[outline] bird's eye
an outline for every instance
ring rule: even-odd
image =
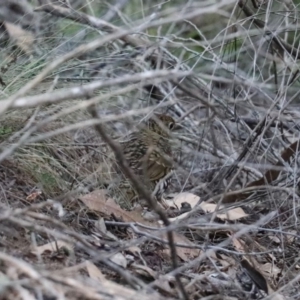
[[[169,124],[169,129],[173,130],[171,129],[173,129],[175,124],[172,122],[170,123]]]

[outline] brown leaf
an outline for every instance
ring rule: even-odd
[[[88,261],[86,261],[86,269],[90,277],[91,278],[97,281],[102,282],[105,280],[105,277],[100,270],[100,269],[95,266],[92,262]]]
[[[177,256],[181,258],[184,261],[188,261],[202,254],[202,250],[193,248],[192,247],[194,245],[190,240],[183,235],[179,233],[174,232],[173,237],[174,235],[174,242],[180,244],[184,244],[191,247],[192,248],[188,248],[187,248],[176,246]],[[164,252],[167,253],[169,256],[170,254],[170,250],[169,248]],[[166,236],[165,235],[164,239],[167,240]]]
[[[174,281],[175,281],[173,276],[168,276],[164,275],[166,276],[161,276],[152,283],[156,288],[164,293],[174,296],[174,291],[175,293],[173,286],[174,288]]]
[[[116,217],[121,218],[126,222],[140,223],[147,226],[156,227],[159,229],[161,227],[158,223],[152,223],[143,219],[140,212],[136,211],[126,211],[121,208],[117,205],[113,199],[105,197],[105,190],[96,190],[89,194],[80,197],[80,200],[88,207],[92,210],[100,212],[109,215],[114,214]],[[177,253],[180,258],[185,261],[189,260],[190,258],[197,257],[201,251],[197,249],[177,247]],[[179,243],[189,245],[193,245],[186,237],[178,233],[174,232],[174,237],[175,243]],[[156,235],[165,241],[167,241],[167,237],[165,233],[161,233]],[[144,231],[154,235],[154,232],[143,228],[139,228],[140,231]]]
[[[238,207],[239,208],[230,209],[225,213],[223,213],[217,214],[217,217],[223,220],[230,220],[232,221],[240,219],[248,216],[249,215],[245,213],[242,208]],[[210,213],[214,212],[217,206],[216,204],[203,202],[201,204],[200,202],[200,207],[206,212]],[[221,204],[220,209],[224,207]]]
[[[27,196],[26,199],[27,201],[31,201],[31,202],[36,200],[42,193],[41,191],[38,191],[34,192]]]
[[[281,239],[279,237],[272,233],[271,233],[267,235],[269,239],[273,242],[277,244],[280,244],[281,243]]]
[[[140,255],[141,251],[141,249],[137,246],[132,246],[128,248],[125,250],[135,256],[138,255]]]
[[[244,247],[244,243],[239,239],[233,238],[232,241],[233,245],[238,252],[247,252]]]
[[[120,253],[115,253],[117,254],[112,255],[109,259],[116,264],[124,268],[128,267],[127,266],[127,261],[124,255]]]
[[[287,298],[286,298],[282,295],[278,293],[275,294],[274,292],[274,296],[273,294],[270,299],[273,300],[287,300]]]
[[[157,276],[156,272],[149,267],[147,266],[137,264],[133,264],[130,266],[134,271],[136,273],[152,279],[156,279],[157,277]]]
[[[287,234],[286,239],[289,244],[293,243],[295,240],[297,236],[297,231],[295,230],[291,230],[287,232],[290,234]]]
[[[291,159],[298,151],[300,140],[297,140],[291,144],[281,152],[281,158],[274,166],[277,168],[271,168],[260,178],[259,179],[249,183],[246,187],[248,188],[253,187],[264,187],[272,182],[277,179],[281,172],[280,168],[277,167],[284,167],[284,166],[283,162],[287,162],[291,160]],[[249,196],[249,193],[244,193],[242,189],[241,192],[236,194],[228,195],[223,198],[223,203],[231,203],[241,201]]]
[[[180,208],[182,203],[185,202],[186,202],[190,204],[192,208],[196,206],[200,199],[200,197],[191,193],[185,192],[181,193],[175,194],[173,199],[171,200],[166,200],[167,204],[171,207],[176,208]]]
[[[109,231],[107,230],[104,219],[102,218],[99,219],[99,220],[95,222],[95,228],[97,229],[98,233],[100,233],[103,238],[112,240],[113,241],[118,241],[118,238]]]
[[[124,295],[125,298],[138,299],[136,298],[141,297],[141,294],[138,294],[138,292],[123,286],[124,285],[118,284],[116,283],[111,280],[107,280],[100,270],[92,262],[88,261],[86,261],[86,269],[90,277],[91,278],[101,283],[100,287],[104,290],[110,291],[110,292],[114,298],[120,298],[120,295]],[[157,293],[155,293],[151,295],[142,294],[142,298],[145,300],[149,300],[159,298]]]
[[[242,208],[238,207],[238,208],[231,209],[226,212],[227,213],[221,214],[217,214],[217,217],[221,219],[222,220],[230,220],[232,221],[240,219],[248,216],[249,215],[245,213]]]
[[[247,273],[248,275],[254,282],[258,288],[262,290],[266,293],[268,294],[269,286],[268,288],[268,283],[265,277],[251,264],[249,262],[247,259],[243,259],[241,262],[241,264],[244,269]]]
[[[40,255],[44,253],[46,251],[55,252],[61,248],[64,247],[71,251],[72,251],[73,248],[72,245],[63,241],[57,240],[59,241],[53,242],[52,242],[45,244],[41,246],[36,247],[31,251],[33,254]]]
[[[90,193],[80,197],[80,199],[89,209],[102,213],[107,216],[115,215],[117,218],[121,218],[126,222],[142,222],[143,218],[136,213],[131,211],[126,211],[124,210],[117,204],[115,202],[112,198],[107,198],[106,195],[106,191],[102,189],[103,190],[96,190]]]
[[[281,271],[275,264],[271,263],[266,263],[262,265],[260,265],[260,270],[268,277],[277,278],[278,274],[280,274]]]
[[[183,219],[190,214],[188,213],[190,212],[186,212],[182,214],[181,214],[178,216],[173,218],[169,218],[169,220],[170,222],[174,222],[178,220]],[[160,224],[162,224],[161,220],[160,222],[159,220]]]
[[[174,208],[178,208],[182,206],[180,205],[185,202],[189,203],[191,206],[191,208],[193,208],[197,205],[200,200],[200,197],[191,193],[185,192],[184,193],[180,193],[176,194],[172,200],[166,200],[169,206]],[[244,217],[249,216],[240,208],[229,209],[226,213],[223,213],[217,214],[217,217],[223,220],[237,220]],[[213,203],[202,202],[198,205],[203,209],[204,212],[208,213],[212,213],[216,210],[217,205]],[[173,218],[169,218],[170,222],[173,222],[177,220],[185,218],[189,213],[189,212],[181,214],[177,217]],[[221,209],[224,206],[220,206]]]
[[[7,31],[10,37],[16,44],[19,48],[27,54],[31,54],[32,48],[34,41],[34,37],[32,33],[23,29],[22,29],[20,25],[16,25],[12,23],[5,21],[4,20],[4,24]]]

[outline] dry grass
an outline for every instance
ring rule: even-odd
[[[34,38],[33,45],[19,38],[17,32],[1,29],[1,38],[0,161],[0,299],[204,299],[299,299],[298,257],[299,239],[299,116],[297,54],[298,47],[297,8],[293,3],[265,1],[261,8],[255,8],[245,1],[202,2],[116,1],[116,6],[102,1],[70,1],[72,8],[53,2],[32,1],[30,5],[25,1],[18,3],[21,17],[11,12],[9,21]],[[181,196],[192,205],[192,212],[182,221],[158,228],[148,215],[143,219],[139,210],[131,212],[122,211],[113,201],[105,199],[103,191],[118,175],[112,167],[114,153],[104,141],[118,140],[133,130],[154,112],[168,113],[176,119],[180,128],[173,134],[174,158],[177,167],[168,194],[190,192]],[[162,212],[161,218],[177,216],[182,211],[178,208]],[[175,245],[161,234],[172,230]],[[234,208],[243,216],[235,219],[236,211],[224,218],[224,213]],[[92,118],[88,110],[95,105],[99,118]],[[199,199],[194,195],[201,196],[202,206],[197,208],[191,199]],[[208,202],[214,202],[220,211],[212,211]],[[0,19],[4,17],[0,6]]]

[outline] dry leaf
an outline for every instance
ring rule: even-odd
[[[124,268],[128,267],[127,266],[127,261],[125,257],[125,256],[120,253],[118,253],[114,255],[109,258],[111,261],[118,265],[123,267]]]
[[[290,233],[286,235],[286,240],[287,238],[288,243],[293,243],[295,240],[297,236],[297,231],[295,230],[291,230],[287,232]]]
[[[239,208],[229,209],[226,213],[218,214],[216,216],[222,220],[230,220],[232,221],[249,216],[245,213],[242,208],[238,207]],[[204,212],[211,213],[213,213],[217,207],[217,204],[202,202],[201,201],[200,206]],[[222,206],[220,206],[220,209],[224,207]]]
[[[215,210],[217,206],[217,204],[204,202],[201,202],[199,206],[201,207],[204,212],[209,213],[213,213]],[[220,207],[221,209],[221,206]]]
[[[268,277],[276,278],[279,273],[280,275],[281,270],[275,265],[271,263],[266,263],[260,266],[260,270]]]
[[[281,242],[280,238],[276,236],[273,234],[268,234],[268,238],[272,241],[277,244],[280,244]]]
[[[183,235],[179,233],[174,232],[173,234],[174,238],[174,243],[187,245],[188,246],[192,246],[190,248],[186,248],[177,246],[176,248],[177,256],[181,258],[184,261],[188,261],[202,254],[202,250],[194,248],[192,248],[193,245],[194,247],[195,246],[190,240]],[[170,256],[170,249],[169,248],[167,249],[163,252]],[[165,235],[163,238],[167,241],[167,239]]]
[[[251,268],[253,268],[261,272],[261,276],[263,276],[265,280],[268,287],[269,292],[270,291],[270,287],[268,283],[267,278],[270,278],[270,274],[273,278],[273,273],[275,277],[276,272],[280,272],[280,270],[273,264],[267,263],[263,265],[262,265],[256,261],[255,257],[251,257],[251,264],[245,256],[243,260],[243,261],[247,262]],[[237,251],[242,252],[247,252],[245,249],[244,244],[245,244],[242,240],[234,238],[232,240],[233,244]]]
[[[181,219],[185,218],[190,212],[186,212],[178,216],[173,218],[169,218],[170,223],[171,222],[174,222]],[[161,223],[163,222],[159,221],[160,224],[163,224]]]
[[[173,199],[171,200],[166,200],[166,203],[171,207],[176,208],[180,208],[182,203],[186,202],[190,204],[192,208],[196,206],[200,199],[200,197],[191,193],[185,192],[181,193],[175,194]]]
[[[238,252],[244,252],[242,253],[246,252],[244,247],[243,244],[244,244],[241,240],[234,238],[233,237],[232,242],[235,248]]]
[[[3,22],[8,33],[10,37],[16,44],[19,48],[27,54],[31,54],[32,48],[34,41],[34,37],[32,33],[23,29],[22,29],[20,25],[16,25],[12,23],[5,21]]]
[[[150,222],[157,222],[158,220],[159,224],[163,224],[164,223],[159,221],[159,217],[155,212],[146,210],[147,211],[143,211],[142,214],[143,219]]]
[[[105,197],[105,190],[96,190],[89,194],[80,197],[80,200],[88,207],[92,210],[104,213],[104,214],[109,215],[113,214],[117,217],[122,218],[125,222],[129,222],[140,223],[147,226],[156,227],[159,229],[161,226],[157,223],[152,223],[143,219],[140,212],[134,211],[126,211],[122,209],[115,203],[113,199]],[[189,260],[191,258],[196,257],[202,252],[198,249],[177,247],[177,253],[180,258],[185,261]],[[175,243],[179,243],[189,245],[194,245],[187,238],[180,234],[174,232]],[[166,241],[167,241],[166,233],[161,233],[156,235]],[[140,231],[144,231],[153,234],[153,230],[149,231],[149,229],[139,228]]]
[[[141,275],[152,279],[156,279],[157,277],[157,276],[156,272],[147,266],[136,264],[132,264],[131,267],[136,273]]]
[[[243,210],[243,209],[238,207],[238,208],[231,209],[226,212],[227,213],[221,214],[217,214],[217,217],[221,219],[222,220],[230,220],[232,221],[240,219],[249,216]]]
[[[152,295],[143,294],[139,291],[136,291],[122,285],[116,283],[111,280],[107,280],[103,275],[101,271],[92,263],[88,261],[85,263],[87,264],[86,268],[91,278],[98,281],[99,283],[99,288],[106,291],[111,294],[113,298],[120,298],[120,295],[126,295],[127,300],[128,299],[140,299],[142,295],[143,300],[147,300],[158,299],[159,297],[158,293],[154,292]]]
[[[217,258],[217,260],[221,263],[224,268],[223,271],[231,266],[235,266],[236,265],[236,261],[231,257],[220,253],[221,254],[218,254],[222,259]]]
[[[88,208],[94,211],[100,212],[108,216],[114,214],[118,218],[122,219],[126,222],[140,223],[147,226],[155,227],[159,228],[160,227],[158,222],[154,223],[148,221],[143,218],[141,212],[137,210],[130,211],[126,211],[121,208],[112,198],[106,198],[106,190],[96,190],[88,194],[84,195],[79,198]],[[144,229],[138,228],[142,231]]]
[[[31,201],[31,202],[36,200],[42,193],[41,191],[38,191],[34,192],[27,196],[26,199],[27,201]]]
[[[133,255],[140,255],[141,251],[142,250],[138,247],[136,246],[132,246],[128,248],[125,250],[129,252]]]
[[[125,222],[143,222],[143,218],[139,215],[136,213],[132,211],[126,211],[124,210],[117,204],[115,202],[112,198],[107,198],[106,195],[106,190],[101,189],[103,190],[96,190],[90,193],[80,197],[80,200],[90,209],[94,211],[100,212],[108,216],[109,216],[113,214],[118,218],[122,218]]]
[[[63,247],[67,248],[70,251],[72,251],[73,248],[72,245],[63,241],[57,240],[59,241],[53,242],[51,242],[41,246],[36,247],[30,252],[37,255],[39,254],[40,255],[44,253],[46,251],[55,252],[59,249]]]
[[[79,198],[84,204],[92,210],[98,211],[102,212],[103,210],[102,206],[105,205],[107,199],[106,196],[106,190],[102,189],[100,190],[96,190],[88,194],[84,195]]]
[[[273,300],[287,300],[287,298],[286,298],[282,295],[277,293],[273,295],[270,295],[272,296],[268,299]]]
[[[90,277],[91,278],[97,281],[102,282],[105,280],[105,277],[100,270],[100,269],[95,266],[92,262],[88,261],[86,261],[86,269]]]
[[[118,241],[118,238],[106,229],[106,226],[103,218],[100,218],[99,220],[95,222],[95,227],[97,230],[102,236],[104,238],[114,241]]]
[[[171,282],[174,287],[174,277],[162,276],[162,278],[159,277],[159,278],[155,280],[152,284],[160,290],[168,294],[174,294],[174,290],[171,286],[170,284]]]

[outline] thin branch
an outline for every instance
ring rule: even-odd
[[[115,155],[116,159],[125,175],[130,179],[133,185],[140,197],[146,200],[149,205],[159,216],[163,222],[166,228],[171,224],[163,210],[159,206],[151,194],[140,182],[138,178],[129,167],[127,163],[124,155],[119,144],[112,140],[107,134],[104,128],[101,124],[95,124],[95,129],[106,143],[108,144],[113,151]],[[173,232],[168,230],[167,235],[171,254],[172,266],[174,271],[178,268],[177,253],[176,248],[174,242]],[[175,278],[183,299],[188,300],[188,296],[181,281],[179,274],[176,274]],[[90,115],[94,118],[99,118],[98,114],[94,105],[89,108]]]
[[[246,16],[251,18],[256,26],[258,26],[258,27],[266,30],[265,33],[271,36],[271,37],[274,42],[282,51],[286,51],[294,57],[294,58],[299,59],[300,55],[299,51],[289,44],[284,41],[278,36],[270,29],[267,27],[266,23],[259,19],[255,18],[255,13],[247,6],[245,1],[241,0],[239,0],[238,3],[239,7],[242,9]]]

